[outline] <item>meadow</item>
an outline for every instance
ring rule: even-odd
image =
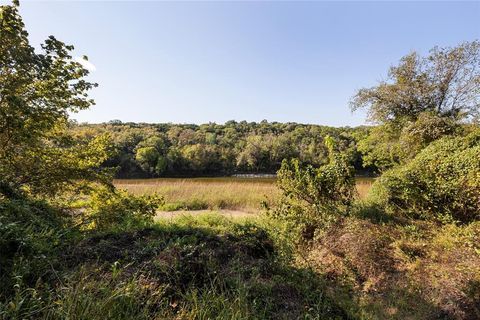
[[[118,179],[114,180],[115,186],[136,195],[145,195],[157,193],[164,197],[166,203],[160,208],[164,211],[191,210],[233,210],[254,213],[258,211],[262,208],[262,203],[273,205],[278,199],[281,193],[276,184],[276,179],[273,177],[205,177],[203,178],[167,178],[145,179]],[[356,186],[359,198],[364,198],[368,192],[374,180],[373,178],[363,177],[357,177],[356,182]]]

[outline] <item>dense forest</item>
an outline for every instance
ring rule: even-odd
[[[363,169],[361,155],[357,148],[357,142],[368,135],[369,127],[346,128],[338,128],[316,125],[309,125],[293,123],[245,122],[229,121],[223,125],[212,123],[199,125],[191,124],[151,124],[123,123],[118,120],[103,124],[70,124],[72,132],[82,140],[106,134],[111,138],[115,152],[104,164],[109,167],[117,167],[117,178],[176,176],[224,175],[243,173],[274,173],[279,169],[283,159],[298,158],[302,164],[321,165],[328,162],[328,151],[323,140],[329,136],[338,140],[338,149],[349,155],[349,160],[360,173],[373,174],[376,168],[372,166]]]
[[[349,162],[359,175],[377,175],[381,172],[412,159],[419,151],[431,142],[444,136],[459,135],[475,130],[476,125],[455,116],[441,116],[428,108],[419,111],[413,118],[386,122],[381,125],[350,127],[332,127],[308,124],[267,122],[228,121],[224,124],[211,123],[198,125],[194,124],[171,124],[123,123],[117,120],[101,124],[78,124],[72,120],[69,124],[69,131],[79,140],[90,140],[94,137],[105,136],[110,139],[113,152],[102,166],[116,168],[116,178],[139,178],[171,176],[185,176],[226,175],[250,173],[276,173],[284,159],[298,159],[300,164],[318,166],[326,164],[329,160],[325,138],[330,137],[336,141],[336,150],[346,155]],[[475,114],[467,114],[470,119]]]

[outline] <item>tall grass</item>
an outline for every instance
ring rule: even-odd
[[[370,190],[374,180],[374,178],[366,177],[357,177],[356,180],[356,188],[360,199],[364,199],[367,195]]]
[[[262,201],[272,202],[279,196],[279,191],[276,186],[273,179],[253,179],[231,178],[192,178],[190,179],[145,179],[115,180],[115,185],[119,188],[125,189],[134,194],[148,194],[156,192],[164,196],[166,204],[163,209],[168,211],[181,209],[188,210],[213,209],[224,209],[250,211],[253,212],[260,209]]]
[[[162,209],[166,211],[184,210],[221,209],[238,210],[250,212],[255,212],[261,209],[262,202],[273,203],[277,200],[280,194],[280,190],[276,186],[274,178],[245,178],[223,177],[221,178],[181,178],[139,179],[119,179],[114,181],[116,187],[126,190],[134,194],[150,194],[156,192],[164,196],[166,203]],[[360,198],[364,198],[371,186],[373,179],[369,178],[359,178],[357,181],[357,188]]]

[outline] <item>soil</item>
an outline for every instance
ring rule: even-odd
[[[233,210],[223,209],[216,210],[190,210],[168,211],[157,211],[155,219],[171,219],[179,216],[186,215],[193,215],[213,213],[223,215],[227,217],[233,218],[237,218],[254,217],[258,215],[258,212],[254,211]]]

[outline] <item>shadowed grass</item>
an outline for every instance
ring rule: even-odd
[[[344,319],[345,315],[332,299],[327,298],[323,279],[309,270],[293,267],[279,256],[276,236],[262,225],[259,219],[229,219],[217,214],[184,216],[170,221],[165,221],[146,227],[126,231],[108,230],[87,234],[73,245],[66,246],[58,257],[59,265],[55,271],[56,277],[47,284],[37,280],[35,287],[25,288],[19,283],[11,300],[0,301],[0,319],[159,319]]]

